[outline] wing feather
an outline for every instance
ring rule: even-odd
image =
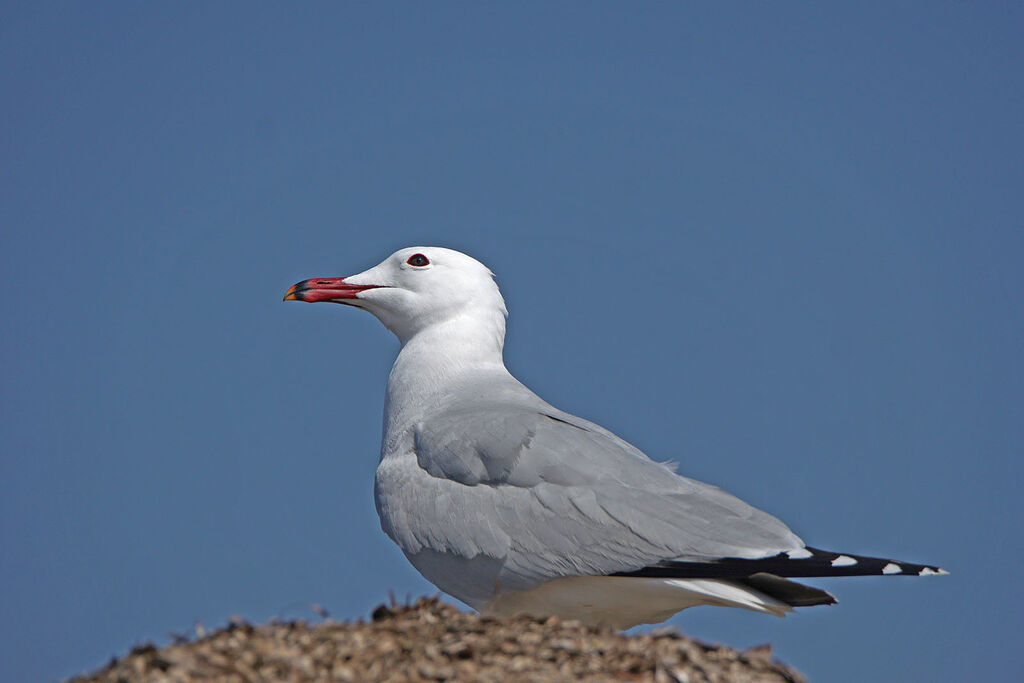
[[[508,589],[524,588],[552,578],[577,575],[602,575],[634,571],[668,560],[709,561],[724,557],[762,558],[804,545],[782,522],[713,486],[682,477],[604,429],[555,409],[501,406],[476,405],[442,411],[414,427],[407,447],[382,460],[377,476],[376,496],[383,527],[416,565],[417,557],[446,558],[461,562],[484,556],[496,562],[478,562]]]

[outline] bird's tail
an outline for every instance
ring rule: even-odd
[[[938,575],[949,573],[939,567],[894,560],[825,551],[813,548],[799,548],[761,559],[724,558],[710,562],[666,561],[635,571],[616,574],[618,576],[664,580],[692,592],[707,593],[712,604],[726,604],[782,616],[795,607],[835,604],[837,600],[828,592],[790,580],[794,578],[854,576],[862,575],[913,576]]]

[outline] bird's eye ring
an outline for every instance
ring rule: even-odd
[[[410,256],[407,260],[407,264],[417,267],[421,267],[429,265],[430,261],[423,254],[417,253]]]

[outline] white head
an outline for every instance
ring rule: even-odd
[[[374,315],[405,344],[423,330],[444,325],[465,329],[467,333],[482,333],[489,338],[496,338],[499,351],[503,342],[507,311],[504,301],[489,269],[468,255],[443,247],[409,247],[396,252],[376,266],[356,275],[340,278],[314,278],[298,283],[288,290],[284,300],[339,303],[363,308]]]

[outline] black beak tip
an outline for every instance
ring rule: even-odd
[[[283,299],[283,301],[305,301],[305,293],[307,290],[306,281],[297,283],[289,289]]]

